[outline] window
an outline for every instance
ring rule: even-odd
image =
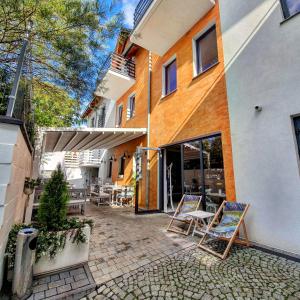
[[[300,117],[296,117],[295,119],[294,117],[294,123],[296,138],[298,147],[299,157],[300,159]]]
[[[131,95],[128,100],[127,111],[127,119],[130,119],[134,117],[135,113],[135,95]]]
[[[216,26],[214,25],[202,35],[196,39],[195,40],[195,45],[194,49],[195,53],[196,74],[194,75],[197,75],[204,72],[217,63],[218,61],[217,39],[216,34]]]
[[[90,125],[92,128],[95,127],[95,119],[94,116],[91,120],[91,124],[90,122],[91,125]]]
[[[124,105],[121,105],[118,107],[117,118],[117,126],[120,127],[122,123],[123,106]]]
[[[109,160],[108,169],[108,176],[106,177],[111,178],[112,176],[112,169],[113,161],[111,160]]]
[[[98,127],[104,127],[105,123],[105,118],[106,110],[105,106],[103,106],[100,111],[100,114],[98,120]]]
[[[176,90],[177,86],[177,72],[176,59],[173,59],[171,62],[164,66],[164,87],[163,94],[164,96],[169,94]]]
[[[282,7],[284,16],[286,19],[298,13],[300,13],[300,0],[281,0]]]
[[[122,155],[119,159],[119,168],[118,173],[119,177],[125,176],[124,175],[124,169],[125,163],[125,159]]]

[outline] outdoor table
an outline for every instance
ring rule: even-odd
[[[207,224],[205,221],[205,219],[212,218],[215,214],[213,213],[200,210],[196,210],[198,211],[195,211],[187,213],[187,215],[191,216],[193,219],[195,224],[194,227],[192,235],[194,236],[195,232],[197,234],[204,235],[205,231],[204,233],[203,228],[201,231],[201,227],[204,228],[206,228]]]

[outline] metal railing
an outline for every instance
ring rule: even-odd
[[[86,166],[84,165],[93,166],[99,166],[101,163],[101,150],[91,150],[93,151],[88,150],[86,151],[84,151],[80,152],[79,159],[79,166]]]
[[[155,0],[140,0],[135,10],[134,15],[134,28],[136,28],[139,23],[152,3]]]
[[[110,70],[132,78],[135,78],[135,65],[134,61],[125,58],[115,53],[112,53],[107,59],[104,64],[102,68],[102,76],[100,77],[104,77],[107,71]],[[102,79],[104,78],[100,78],[100,80]]]
[[[71,168],[75,168],[79,167],[79,153],[77,152],[66,152],[66,153],[64,157],[64,167]]]

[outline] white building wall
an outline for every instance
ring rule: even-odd
[[[104,127],[109,128],[114,128],[115,126],[116,114],[116,102],[112,100],[106,99],[104,99],[96,110],[93,111],[89,116],[87,120],[87,124],[89,128],[93,126],[92,121],[92,119],[96,120],[96,125],[98,125],[98,119],[100,115],[102,107],[105,105],[106,109],[105,123]],[[108,170],[109,158],[111,157],[111,153],[108,148],[107,150],[103,149],[102,151],[101,149],[101,160],[102,162],[99,167],[98,178],[104,183],[111,182],[111,178],[108,178]]]
[[[281,24],[283,20],[281,7],[278,0],[253,0],[249,1],[233,0],[219,0],[226,70],[226,76],[231,127],[234,167],[236,185],[237,201],[251,203],[247,223],[251,240],[260,244],[295,254],[300,254],[300,182],[299,161],[291,117],[300,113],[300,15],[296,16],[288,21]],[[262,106],[262,111],[258,112],[253,108],[257,105]]]

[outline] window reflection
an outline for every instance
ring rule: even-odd
[[[200,194],[202,187],[202,178],[200,170],[200,141],[196,141],[192,142],[186,143],[183,146],[183,169],[184,175],[183,173],[184,183],[183,185],[184,189],[184,193],[189,194]]]
[[[202,143],[203,147],[203,153],[204,171],[205,183],[206,193],[213,193],[224,194],[225,192],[224,170],[223,163],[222,146],[221,137],[217,136],[219,137],[215,137],[204,139]]]

